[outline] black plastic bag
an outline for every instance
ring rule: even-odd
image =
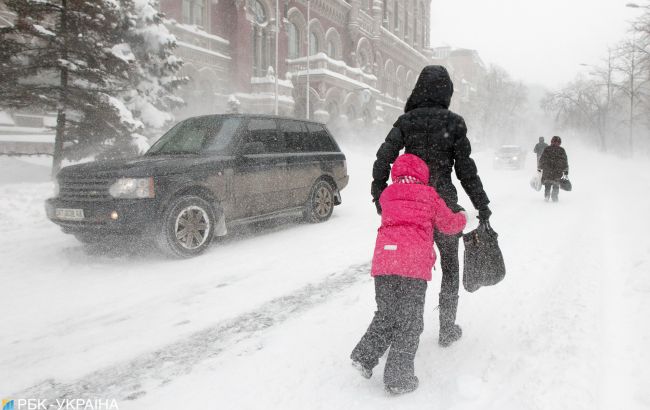
[[[469,292],[473,292],[483,286],[491,286],[500,282],[504,277],[506,272],[503,256],[498,244],[498,234],[493,230],[488,222],[481,222],[476,229],[463,235],[464,247],[463,287]]]
[[[571,191],[572,189],[572,185],[569,179],[565,177],[561,179],[560,178],[559,185],[560,189],[561,189],[565,191]]]

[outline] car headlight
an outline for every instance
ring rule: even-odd
[[[147,178],[121,178],[111,185],[108,193],[115,198],[132,199],[143,198],[152,198],[155,196],[154,187],[154,182],[152,177]]]
[[[516,160],[518,160],[518,158],[519,157],[515,156],[511,159]]]

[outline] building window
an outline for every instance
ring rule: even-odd
[[[290,21],[286,23],[287,27],[288,43],[288,57],[292,59],[298,58],[300,54],[300,37],[299,33],[295,24]]]
[[[382,23],[383,27],[388,28],[389,26],[389,22],[388,9],[387,0],[383,0],[382,7]]]
[[[262,77],[266,75],[266,71],[269,66],[273,64],[272,57],[270,53],[270,45],[274,38],[265,25],[267,19],[265,9],[259,1],[254,0],[251,5],[251,12],[254,18],[252,34],[253,58],[253,76],[258,77]]]
[[[328,41],[327,54],[332,58],[337,58],[337,47],[333,39]]]
[[[395,31],[399,31],[400,28],[399,9],[398,1],[397,0],[393,0],[394,8],[394,29]]]
[[[414,24],[413,35],[414,36],[413,41],[416,46],[419,42],[418,38],[419,34],[418,25],[419,17],[417,16],[415,16],[413,20],[414,20]]]
[[[255,0],[252,4],[252,13],[255,18],[255,20],[258,24],[262,24],[267,21],[266,20],[266,15],[265,10],[261,3],[259,1]]]
[[[314,32],[310,32],[310,55],[314,55],[318,53],[319,51],[319,45],[318,38]]]
[[[182,0],[182,15],[183,23],[188,24],[200,26],[205,26],[206,16],[206,0]]]
[[[405,7],[404,15],[405,13],[405,23],[403,31],[404,31],[404,35],[407,40],[410,40],[409,35],[410,28],[409,19],[409,12],[410,0]]]

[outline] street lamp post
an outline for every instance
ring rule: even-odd
[[[309,120],[310,118],[310,65],[311,43],[311,32],[310,27],[311,23],[310,12],[310,0],[307,0],[307,63],[306,86],[306,119]]]
[[[279,86],[278,82],[279,70],[279,62],[278,64],[279,56],[279,38],[280,32],[279,9],[279,0],[276,0],[275,35],[275,81],[274,86],[275,90],[274,112],[276,116],[279,114]]]

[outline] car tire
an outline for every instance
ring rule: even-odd
[[[199,255],[209,247],[213,237],[217,219],[212,205],[201,197],[193,195],[175,197],[163,213],[160,227],[160,231],[156,237],[156,242],[160,250],[169,256],[177,258],[187,258]]]
[[[331,217],[334,206],[334,190],[330,183],[324,180],[319,180],[313,186],[308,200],[306,205],[305,216],[305,221],[312,223],[318,223],[326,221]]]

